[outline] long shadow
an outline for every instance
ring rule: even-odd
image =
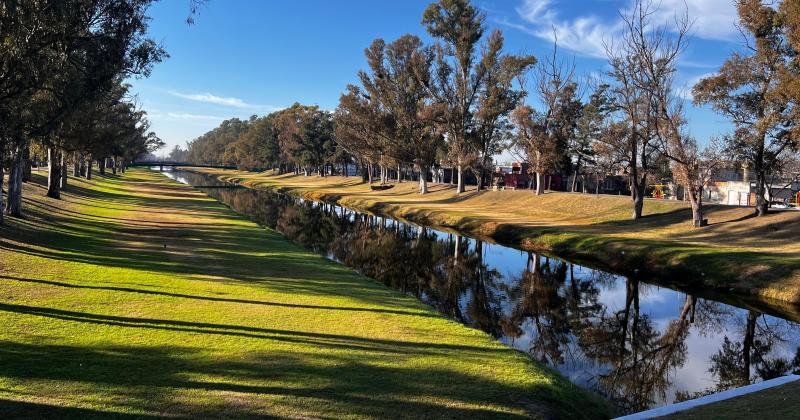
[[[116,346],[97,346],[90,348],[78,346],[1,342],[0,347],[0,374],[7,378],[43,384],[37,388],[37,395],[60,391],[57,384],[71,383],[92,384],[91,389],[98,391],[113,390],[117,396],[111,404],[115,408],[144,414],[144,418],[154,418],[163,413],[179,417],[261,418],[270,415],[258,409],[267,404],[278,412],[299,411],[312,418],[354,417],[393,418],[601,418],[610,415],[588,400],[566,403],[556,387],[548,383],[512,387],[500,381],[443,368],[394,367],[386,363],[386,356],[326,352],[286,351],[255,351],[244,357],[200,357],[199,349],[173,346],[151,347]],[[102,418],[116,414],[95,409],[51,407],[42,403],[9,401],[1,406],[10,408],[9,414],[17,418],[37,415],[79,417],[96,415]],[[92,397],[84,387],[73,392],[68,404],[78,405]],[[195,397],[206,397],[206,404],[194,404],[179,396],[187,392]]]
[[[96,314],[34,306],[0,303],[0,311],[38,316],[61,320],[113,326],[162,330],[250,338],[256,338],[327,347],[387,353],[416,354],[440,354],[440,352],[461,351],[490,354],[499,352],[496,348],[436,343],[401,341],[332,334],[305,332],[233,325],[147,318],[127,317]],[[515,351],[510,349],[501,351]]]
[[[95,409],[76,407],[67,407],[51,404],[45,404],[32,402],[18,401],[7,399],[0,399],[0,413],[2,413],[2,418],[7,420],[54,419],[119,419],[123,420],[132,419],[167,419],[173,417],[166,415],[155,415],[133,414],[103,411]]]
[[[113,286],[96,286],[80,285],[63,282],[15,277],[0,274],[0,278],[27,283],[32,283],[79,289],[100,290],[114,291],[140,294],[182,298],[215,302],[236,303],[294,308],[342,311],[382,313],[401,315],[429,317],[435,317],[435,315],[421,311],[417,312],[376,308],[316,305],[304,304],[297,304],[230,298],[225,298],[184,294]]]

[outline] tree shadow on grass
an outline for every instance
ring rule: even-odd
[[[437,418],[601,418],[608,415],[603,408],[588,400],[566,403],[557,386],[548,381],[513,386],[498,380],[470,374],[448,366],[416,368],[390,362],[399,358],[413,357],[382,352],[344,351],[304,350],[294,347],[290,350],[262,350],[212,357],[193,347],[78,346],[6,342],[0,343],[0,373],[5,379],[29,387],[31,395],[19,394],[21,401],[33,396],[40,401],[58,401],[65,390],[71,391],[70,408],[6,401],[4,418],[28,418],[32,415],[57,416],[109,415],[113,412],[141,413],[145,416],[212,417],[256,417],[288,412],[312,417]],[[87,410],[80,406],[108,392],[116,397],[104,403],[108,410]],[[467,349],[455,354],[447,353],[440,357],[460,357],[477,363],[481,355]],[[432,348],[430,352],[436,353],[442,349]]]
[[[30,283],[61,287],[78,289],[99,290],[150,295],[198,300],[222,303],[235,303],[293,308],[355,312],[367,312],[429,317],[438,317],[432,313],[421,311],[409,311],[379,308],[300,304],[243,299],[208,296],[193,295],[127,287],[109,286],[99,286],[80,284],[74,284],[65,282],[17,277],[0,274],[0,279],[4,279],[26,283]]]

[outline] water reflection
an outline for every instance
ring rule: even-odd
[[[431,229],[353,211],[339,206],[303,200],[262,190],[208,188],[208,194],[263,225],[278,230],[293,241],[360,271],[365,275],[430,304],[446,316],[483,331],[553,367],[577,383],[605,394],[623,412],[634,412],[664,404],[800,371],[800,327],[791,321],[573,264],[562,260],[487,243]],[[192,173],[176,172],[167,175],[193,185],[215,185],[216,179]]]

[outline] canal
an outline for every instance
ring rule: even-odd
[[[266,227],[277,230],[291,240],[397,290],[416,297],[437,309],[442,315],[482,331],[556,369],[573,382],[604,395],[625,414],[800,371],[800,326],[789,312],[740,303],[724,297],[678,291],[648,283],[645,279],[628,278],[549,256],[539,255],[426,227],[363,213],[332,204],[311,201],[271,191],[237,188],[206,175],[171,170],[164,175],[200,189],[241,214]]]

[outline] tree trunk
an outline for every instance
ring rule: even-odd
[[[756,215],[760,217],[766,215],[768,212],[769,207],[769,203],[766,198],[766,180],[765,171],[762,169],[757,170],[756,191]]]
[[[115,157],[113,157],[109,160],[111,161],[112,174],[115,175],[117,174],[117,161]]]
[[[30,146],[26,145],[23,150],[23,165],[22,178],[22,182],[29,182],[32,177],[32,163],[30,157]]]
[[[398,183],[400,183],[402,182],[402,178],[401,165],[398,164],[397,167],[397,176],[396,178]]]
[[[544,174],[541,172],[535,172],[535,194],[538,195],[542,195],[544,192]]]
[[[571,192],[577,192],[577,181],[579,174],[580,170],[581,160],[580,155],[577,161],[572,181]]]
[[[2,164],[0,164],[0,226],[4,225],[4,218],[5,202],[3,196],[4,173],[4,169]],[[0,150],[0,155],[2,155],[2,150]]]
[[[461,164],[457,165],[457,187],[456,191],[457,193],[461,193],[465,192],[464,178],[464,174],[463,167]]]
[[[8,204],[6,209],[6,213],[11,216],[20,217],[22,216],[22,174],[24,170],[24,162],[22,150],[22,147],[18,147],[15,153],[15,158],[12,165],[9,177],[8,200]]]
[[[637,220],[641,218],[643,209],[644,200],[644,196],[646,189],[646,179],[644,176],[641,181],[640,181],[636,175],[632,175],[631,180],[631,190],[632,198],[634,205],[634,210],[632,216],[633,220]]]
[[[68,169],[66,153],[62,152],[60,153],[61,163],[60,161],[61,167],[60,171],[61,179],[60,178],[61,185],[61,190],[65,189],[68,183]]]
[[[79,158],[79,163],[80,167],[79,168],[80,171],[79,176],[82,177],[86,177],[86,160],[83,155],[82,153]]]
[[[81,166],[82,158],[77,152],[73,152],[73,178],[77,178],[81,176]]]
[[[486,167],[482,166],[476,175],[477,177],[477,191],[480,191],[484,189],[485,168]]]
[[[93,159],[89,156],[86,160],[86,177],[87,181],[92,179],[92,175]]]
[[[420,194],[427,194],[428,192],[427,176],[428,168],[423,166],[420,170],[419,182]]]
[[[374,182],[373,171],[373,165],[372,163],[368,163],[367,166],[367,173],[368,183],[371,184]]]
[[[693,225],[695,227],[701,227],[705,226],[703,215],[703,205],[701,201],[699,201],[692,196],[690,196],[691,206],[692,207]]]
[[[98,160],[99,175],[100,174],[101,176],[105,175],[106,159],[107,158],[102,158]],[[163,170],[163,165],[161,168],[162,172]]]
[[[601,180],[600,175],[596,176],[596,183],[595,194],[598,195],[599,195],[600,190]]]
[[[62,165],[58,150],[53,146],[47,148],[48,156],[48,165],[49,169],[48,178],[48,189],[46,195],[49,197],[56,199],[60,199],[61,180],[62,176],[61,175]]]
[[[633,199],[634,205],[634,209],[632,217],[634,220],[638,220],[642,217],[643,205],[644,204],[642,195],[636,193]]]

